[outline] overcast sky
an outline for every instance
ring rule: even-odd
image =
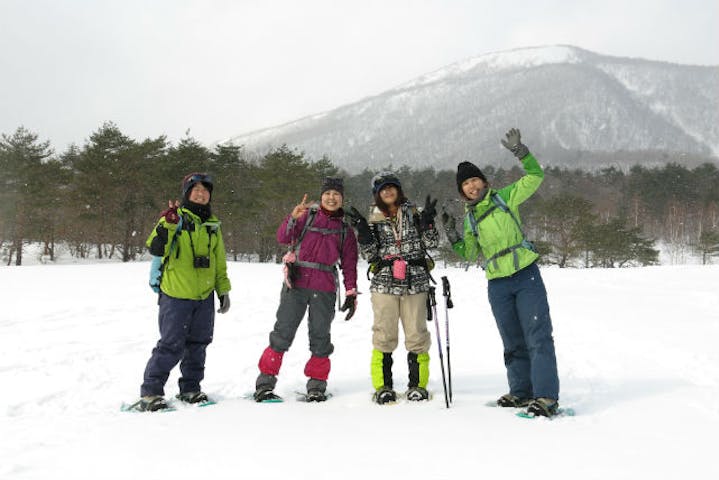
[[[384,0],[0,0],[0,133],[10,134],[22,124],[61,152],[72,142],[80,145],[106,121],[114,121],[124,133],[137,140],[165,135],[174,143],[190,129],[190,135],[207,144],[245,132],[282,123],[371,96],[446,65],[481,54],[527,46],[570,44],[604,54],[690,64],[719,65],[719,0],[593,0],[583,1]]]

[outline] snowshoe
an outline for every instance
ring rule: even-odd
[[[270,389],[262,389],[256,391],[253,396],[254,400],[259,403],[278,403],[284,401],[281,397],[277,395]]]
[[[429,399],[429,392],[425,388],[419,387],[410,387],[407,391],[405,395],[406,399],[410,401],[424,401]]]
[[[373,397],[373,401],[378,404],[382,405],[390,403],[395,403],[397,400],[397,396],[395,391],[390,388],[384,387],[374,393]]]
[[[552,399],[546,398],[539,398],[530,402],[524,413],[529,417],[536,417],[541,416],[548,417],[552,417],[558,414],[559,408],[558,402]]]
[[[148,412],[163,411],[168,411],[175,410],[166,401],[162,396],[146,396],[141,398],[136,402],[128,406],[123,405],[122,410],[125,411]]]
[[[507,408],[520,408],[527,407],[532,401],[532,399],[526,398],[521,398],[508,393],[496,400],[496,406]]]
[[[308,403],[309,402],[317,402],[329,400],[334,395],[329,392],[323,392],[324,400],[320,400],[315,398],[311,398],[309,392],[305,393],[306,392],[295,391],[296,401]]]
[[[199,407],[205,407],[217,404],[215,400],[211,399],[203,392],[186,392],[176,395],[177,399],[184,403]]]
[[[203,392],[183,392],[185,393],[180,393],[176,395],[177,399],[185,403],[191,404],[204,403],[209,401],[208,396]]]
[[[323,402],[327,400],[328,396],[322,390],[313,389],[308,391],[305,398],[307,402]]]

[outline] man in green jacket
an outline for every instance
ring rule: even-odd
[[[485,260],[483,265],[488,282],[488,297],[504,347],[504,357],[510,392],[497,399],[497,405],[503,407],[527,407],[527,412],[533,415],[551,416],[558,412],[559,384],[551,321],[545,287],[536,262],[539,256],[531,243],[526,239],[522,228],[518,207],[534,193],[542,182],[544,174],[538,163],[521,141],[520,131],[512,128],[501,143],[521,161],[526,174],[516,182],[499,190],[492,189],[482,171],[470,162],[459,163],[456,177],[459,194],[466,203],[462,237],[457,234],[455,220],[444,211],[442,215],[445,230],[455,252],[467,260],[475,262],[481,253]]]
[[[200,390],[200,383],[204,377],[206,348],[212,342],[214,326],[214,291],[218,296],[221,305],[217,313],[226,313],[230,306],[229,292],[231,287],[227,274],[225,249],[219,220],[212,214],[210,204],[213,187],[212,179],[207,174],[193,173],[184,177],[182,184],[183,205],[172,204],[163,213],[146,242],[153,257],[150,280],[150,287],[159,294],[159,324],[161,337],[153,351],[145,370],[140,399],[133,407],[142,411],[162,410],[168,407],[164,397],[164,386],[171,370],[179,361],[181,373],[177,398],[188,403],[198,403],[208,401],[207,395]]]

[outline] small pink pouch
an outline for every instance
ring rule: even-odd
[[[398,258],[394,260],[392,266],[392,270],[393,278],[399,280],[404,280],[406,277],[406,273],[407,263],[403,258]]]

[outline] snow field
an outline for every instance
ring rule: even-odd
[[[499,336],[486,298],[486,283],[479,270],[436,269],[434,277],[449,276],[456,308],[450,310],[454,405],[445,409],[436,344],[430,349],[432,402],[381,407],[370,403],[371,308],[363,264],[360,268],[360,302],[356,317],[347,323],[338,311],[333,328],[332,372],[329,381],[334,398],[323,404],[295,403],[293,392],[304,388],[303,366],[308,357],[306,324],[302,325],[283,365],[277,391],[288,399],[284,404],[258,405],[241,397],[253,390],[259,356],[267,344],[279,298],[281,267],[277,265],[230,263],[232,309],[225,315],[216,315],[215,340],[209,348],[203,389],[220,403],[206,408],[179,406],[177,411],[157,414],[120,413],[119,404],[137,399],[144,366],[158,337],[156,298],[147,285],[148,263],[108,264],[44,265],[0,269],[2,304],[0,311],[0,478],[25,479],[68,478],[267,478],[358,479],[415,475],[433,479],[478,477],[575,479],[676,478],[694,474],[711,479],[719,474],[710,437],[719,425],[719,350],[715,347],[719,336],[719,266],[685,266],[598,270],[542,268],[553,318],[562,392],[561,403],[576,410],[576,417],[529,420],[515,418],[511,411],[483,406],[507,390]],[[402,392],[407,379],[406,352],[401,342],[395,354],[394,385]],[[177,368],[165,386],[168,398],[177,393]],[[444,348],[444,303],[439,286],[437,300]]]

